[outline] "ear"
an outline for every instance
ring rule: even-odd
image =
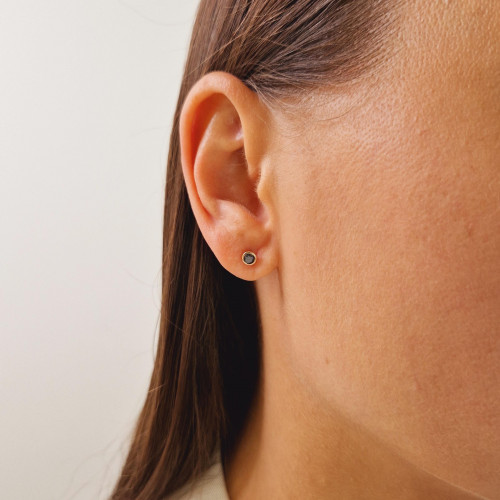
[[[277,260],[270,191],[270,171],[266,154],[270,137],[268,110],[253,91],[235,76],[224,72],[212,72],[203,76],[191,89],[183,104],[179,124],[182,170],[193,213],[205,240],[222,266],[236,276],[246,280],[255,280],[271,272],[277,265]],[[245,251],[252,251],[257,257],[254,265],[246,265],[241,258]]]

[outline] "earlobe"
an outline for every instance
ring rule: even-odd
[[[260,198],[259,193],[268,176],[263,174],[265,153],[268,141],[266,122],[267,110],[254,93],[237,78],[225,72],[214,72],[203,76],[191,89],[182,108],[179,131],[180,137],[182,169],[191,205],[199,227],[205,239],[219,261],[228,271],[244,279],[252,280],[267,274],[276,266],[276,262],[271,214],[272,208],[268,201]],[[252,254],[256,259],[249,259]]]

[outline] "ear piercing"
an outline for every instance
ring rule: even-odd
[[[254,253],[250,251],[245,251],[242,256],[242,260],[245,264],[250,265],[256,264],[255,263],[257,258],[255,254]]]

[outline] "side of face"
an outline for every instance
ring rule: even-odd
[[[500,496],[500,265],[500,10],[495,0],[441,1],[429,2],[422,0],[403,4],[401,31],[393,41],[394,55],[378,77],[346,94],[319,94],[305,119],[275,114],[275,135],[269,163],[275,166],[275,208],[279,218],[280,269],[286,312],[282,343],[287,345],[298,377],[326,403],[364,426],[414,463],[451,483],[495,499]]]

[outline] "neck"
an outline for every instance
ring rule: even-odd
[[[280,345],[278,330],[270,331],[265,328],[271,322],[275,328],[282,328],[284,323],[274,314],[273,319],[264,310],[262,368],[258,392],[245,426],[231,455],[225,458],[224,471],[227,488],[231,500],[313,498],[320,500],[336,498],[348,500],[397,498],[401,500],[461,500],[481,498],[445,482],[410,463],[359,426],[333,409],[327,407],[296,377],[288,359],[286,346]]]

